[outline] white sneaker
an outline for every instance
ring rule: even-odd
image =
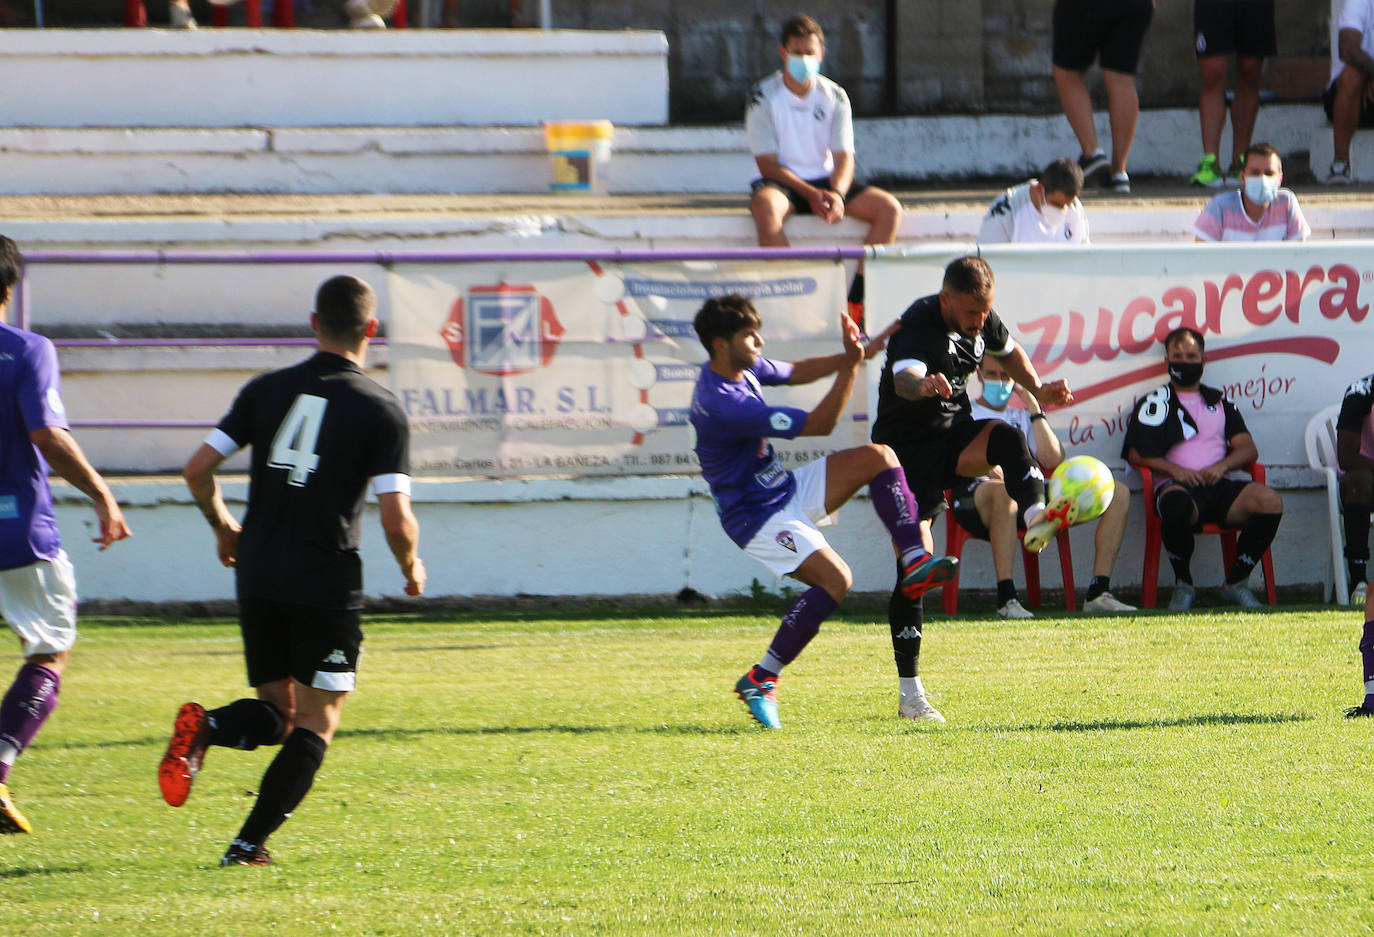
[[[998,607],[997,612],[1001,617],[1009,619],[1029,619],[1034,618],[1033,613],[1026,609],[1016,598],[1012,598],[1002,605]]]
[[[918,693],[902,695],[899,705],[899,717],[915,721],[927,721],[935,723],[945,723],[946,721],[942,714],[931,705],[924,694]]]
[[[1192,584],[1179,582],[1174,586],[1168,608],[1172,612],[1188,611],[1192,608],[1195,598],[1195,588]]]
[[[198,25],[192,14],[188,4],[170,3],[169,8],[169,25],[170,29],[191,30],[198,30]]]
[[[1224,600],[1232,604],[1245,608],[1261,608],[1262,604],[1245,582],[1231,584],[1224,584],[1221,593]]]
[[[349,19],[349,29],[385,29],[387,25],[369,0],[347,0],[344,6],[344,10]]]
[[[1348,604],[1352,606],[1362,606],[1365,604],[1367,595],[1367,582],[1360,582],[1351,590],[1349,602]]]
[[[1319,182],[1325,185],[1352,185],[1351,167],[1348,162],[1337,161],[1331,163],[1326,175],[1319,178]]]
[[[1083,609],[1087,613],[1097,614],[1129,612],[1137,611],[1137,609],[1118,600],[1108,592],[1103,592],[1095,598],[1086,602]]]

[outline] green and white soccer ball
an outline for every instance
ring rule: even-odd
[[[1050,502],[1062,495],[1066,495],[1077,503],[1077,525],[1100,517],[1111,503],[1115,490],[1115,480],[1109,468],[1101,461],[1091,456],[1079,455],[1068,459],[1059,464],[1049,478],[1047,485],[1047,495]]]

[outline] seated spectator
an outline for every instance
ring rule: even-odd
[[[1345,0],[1338,22],[1338,55],[1332,66],[1330,82],[1323,96],[1325,111],[1333,126],[1333,161],[1323,175],[1314,167],[1320,181],[1326,184],[1348,185],[1352,182],[1350,164],[1350,147],[1356,128],[1374,126],[1374,41],[1374,0]]]
[[[818,72],[825,55],[822,28],[809,16],[798,14],[789,19],[781,29],[779,52],[784,66],[752,87],[746,113],[747,138],[759,172],[751,186],[751,207],[761,247],[787,247],[789,242],[783,230],[784,222],[794,214],[812,214],[833,225],[848,215],[870,224],[864,244],[894,243],[902,212],[897,199],[886,191],[856,181],[851,106],[844,89]]]
[[[348,29],[386,29],[385,17],[391,17],[398,4],[398,0],[347,0],[342,5],[342,11],[348,22]],[[169,28],[193,30],[199,27],[192,13],[189,0],[169,0]],[[210,0],[214,5],[230,6],[238,0]],[[293,24],[293,20],[285,22],[278,17],[274,25],[288,26]],[[291,3],[293,0],[275,0],[280,3]],[[265,5],[270,6],[274,0],[267,0]]]
[[[999,471],[954,488],[953,514],[956,521],[975,538],[990,541],[997,580],[997,612],[1003,618],[1026,619],[1034,617],[1020,602],[1012,575],[1018,540],[1018,521],[1015,503],[1007,493]],[[1048,474],[1065,459],[1065,452],[1035,397],[1020,385],[1014,383],[996,358],[984,357],[977,370],[983,393],[970,405],[974,420],[999,419],[1021,430],[1042,470]],[[1129,509],[1129,490],[1118,479],[1112,502],[1096,524],[1093,575],[1083,610],[1094,613],[1135,611],[1134,607],[1122,603],[1110,593],[1110,577],[1124,537]],[[1009,407],[1013,393],[1020,399],[1025,409]]]
[[[1008,189],[992,203],[983,219],[977,243],[1036,243],[1089,244],[1088,222],[1082,205],[1078,198],[1083,186],[1084,172],[1074,160],[1062,158],[1051,163],[1041,172],[1040,177]]]
[[[1371,507],[1374,503],[1374,416],[1371,411],[1374,400],[1374,373],[1352,384],[1345,392],[1337,422],[1336,444],[1338,465],[1341,472],[1340,491],[1345,538],[1344,551],[1352,590],[1349,596],[1349,605],[1364,605],[1367,591],[1370,519]]]
[[[1163,341],[1170,382],[1141,398],[1129,419],[1121,453],[1133,465],[1149,468],[1155,477],[1154,503],[1161,519],[1162,543],[1178,580],[1168,608],[1172,611],[1187,611],[1196,598],[1190,567],[1195,531],[1205,522],[1240,528],[1235,559],[1227,574],[1222,594],[1227,601],[1243,607],[1259,607],[1260,603],[1248,587],[1248,578],[1274,539],[1282,514],[1283,504],[1277,492],[1253,480],[1228,478],[1229,473],[1245,468],[1258,459],[1258,451],[1238,409],[1218,389],[1200,384],[1205,362],[1204,336],[1191,328],[1183,327],[1171,331]]]
[[[1276,150],[1266,142],[1252,145],[1246,152],[1240,188],[1217,195],[1206,205],[1194,224],[1195,240],[1200,242],[1245,241],[1306,240],[1311,230],[1292,191],[1281,187],[1283,177],[1281,160]]]

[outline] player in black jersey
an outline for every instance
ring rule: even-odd
[[[899,327],[889,340],[872,434],[873,442],[887,444],[897,453],[920,511],[926,543],[930,548],[929,522],[944,508],[944,490],[986,474],[1000,465],[1007,489],[1026,521],[1025,548],[1038,552],[1069,522],[1064,505],[1045,505],[1044,478],[1020,431],[1001,420],[973,420],[966,385],[985,354],[994,355],[1010,377],[1031,392],[1042,405],[1071,403],[1073,396],[1065,380],[1042,382],[1026,354],[993,310],[994,280],[989,265],[979,257],[959,257],[946,267],[940,293],[917,300],[901,315]],[[889,620],[900,685],[899,714],[904,718],[945,721],[928,703],[917,670],[923,612],[922,599],[911,600],[895,588],[889,603]]]
[[[298,365],[260,376],[243,387],[229,412],[189,460],[183,475],[216,536],[220,562],[234,568],[249,682],[258,694],[210,711],[193,702],[182,706],[158,774],[164,798],[175,807],[185,802],[208,745],[250,750],[269,743],[283,746],[264,774],[255,806],[221,862],[225,866],[270,864],[265,842],[306,796],[338,724],[344,699],[353,688],[361,642],[362,569],[358,551],[361,513],[368,487],[376,494],[387,541],[405,579],[405,593],[418,596],[424,590],[425,569],[417,554],[419,529],[409,501],[408,424],[394,396],[361,373],[367,349],[377,330],[376,297],[365,281],[338,275],[320,286],[311,323],[317,335],[318,353]],[[214,472],[225,459],[246,445],[252,449],[248,508],[241,527],[225,507]]]

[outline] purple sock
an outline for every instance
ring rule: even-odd
[[[776,676],[784,667],[795,659],[819,631],[821,625],[835,609],[838,603],[825,589],[815,585],[801,595],[788,610],[769,648],[758,667],[767,675]]]
[[[893,539],[904,561],[908,563],[926,553],[920,534],[920,520],[919,511],[907,483],[904,471],[900,466],[882,471],[870,482],[869,491],[876,512]]]
[[[27,663],[19,671],[15,680],[0,703],[0,784],[7,780],[13,761],[32,741],[57,704],[60,685],[59,674],[41,664]]]

